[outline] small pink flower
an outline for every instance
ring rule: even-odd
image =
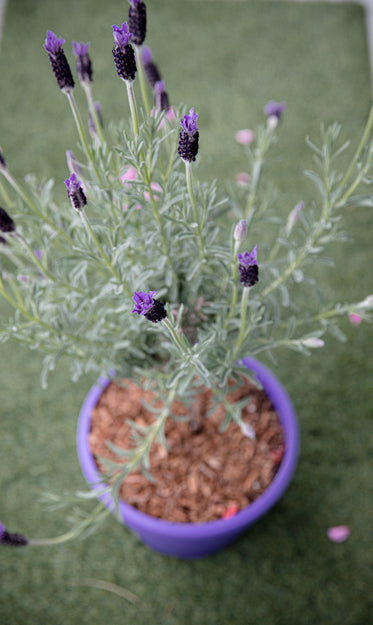
[[[360,324],[363,320],[363,317],[356,313],[353,312],[349,313],[349,319],[351,324],[355,326],[360,325]]]
[[[135,167],[131,166],[129,166],[125,172],[120,178],[122,184],[128,188],[132,187],[128,181],[132,181],[137,179],[137,171]]]
[[[241,186],[247,186],[250,184],[251,178],[249,174],[245,172],[240,172],[242,173],[238,173],[235,177],[236,183]]]
[[[255,134],[252,130],[248,129],[242,129],[237,132],[235,136],[237,142],[241,144],[245,145],[249,144],[253,142],[255,138]]]
[[[329,539],[333,542],[339,543],[343,542],[350,536],[351,530],[349,526],[345,525],[341,525],[339,526],[335,526],[328,528],[327,533]]]
[[[151,189],[160,193],[164,192],[163,191],[162,187],[157,183],[156,182],[152,182],[151,185]],[[148,191],[144,191],[144,196],[146,201],[149,202],[150,200],[150,196]],[[159,196],[155,195],[154,196],[154,200],[158,201],[160,199]]]

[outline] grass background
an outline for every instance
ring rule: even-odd
[[[276,373],[289,390],[298,412],[302,431],[302,454],[294,481],[278,506],[231,547],[209,559],[187,563],[161,556],[143,546],[113,519],[87,540],[47,549],[1,550],[0,623],[6,625],[95,624],[230,625],[367,625],[373,611],[371,566],[373,362],[371,351],[373,335],[372,326],[351,327],[346,321],[347,345],[328,340],[327,347],[305,360],[296,355],[283,353]],[[313,190],[301,172],[311,165],[311,156],[303,137],[317,138],[321,121],[343,123],[343,139],[352,138],[352,148],[357,144],[372,99],[363,11],[356,5],[303,4],[259,1],[189,0],[148,0],[149,30],[147,41],[164,76],[171,101],[194,106],[200,115],[200,151],[198,177],[226,180],[245,168],[241,148],[234,141],[235,132],[263,121],[263,106],[270,97],[289,104],[269,169],[280,191],[279,210],[288,212],[299,199],[310,200]],[[74,149],[77,139],[66,100],[58,91],[42,46],[47,28],[66,38],[65,51],[72,62],[71,40],[90,41],[94,65],[95,97],[101,101],[104,120],[119,120],[128,114],[124,89],[113,69],[111,25],[126,20],[128,2],[89,0],[8,0],[1,52],[0,141],[9,166],[19,177],[28,172],[56,179],[56,194],[64,193],[65,149]],[[51,377],[48,391],[39,390],[40,357],[13,344],[0,345],[0,519],[10,528],[34,537],[60,534],[67,528],[62,513],[45,513],[39,502],[40,491],[84,487],[75,452],[76,419],[83,399],[93,380],[85,378],[72,387],[63,366]],[[339,265],[320,280],[340,301],[360,299],[373,292],[371,236],[373,213],[367,209],[348,213],[345,225],[356,243],[333,249]],[[129,589],[141,599],[141,606],[134,606],[121,597],[78,584],[85,578],[103,579]],[[348,541],[339,545],[327,541],[326,530],[330,525],[349,523],[353,531]],[[0,314],[7,314],[6,307],[0,303]]]

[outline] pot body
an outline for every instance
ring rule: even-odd
[[[139,536],[142,542],[158,552],[186,559],[198,558],[215,553],[231,543],[251,525],[268,512],[281,497],[288,486],[295,471],[299,453],[299,431],[296,413],[286,390],[270,370],[253,358],[246,358],[241,361],[250,372],[255,374],[276,409],[284,431],[285,453],[276,476],[265,492],[246,508],[230,518],[202,523],[176,523],[155,518],[140,511],[121,500],[119,504],[119,514],[125,525]],[[77,440],[78,455],[82,471],[91,488],[102,489],[102,482],[99,486],[100,476],[89,446],[89,435],[91,424],[91,411],[96,405],[103,390],[109,383],[108,378],[100,378],[99,382],[88,393],[81,410],[78,423]],[[106,506],[114,509],[114,501],[107,496],[101,496]]]

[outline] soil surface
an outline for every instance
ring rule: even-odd
[[[269,486],[279,467],[284,453],[283,430],[273,406],[264,392],[246,380],[243,386],[229,393],[227,398],[230,403],[249,396],[251,400],[242,412],[242,419],[255,430],[255,439],[245,436],[240,426],[232,421],[225,432],[218,430],[225,416],[225,409],[221,405],[211,417],[205,418],[211,406],[211,391],[204,389],[193,406],[193,432],[189,421],[168,420],[164,429],[169,452],[159,443],[154,443],[150,455],[151,473],[156,481],[151,482],[138,470],[130,474],[121,485],[121,497],[131,505],[146,513],[166,520],[178,522],[203,522],[231,516],[251,503]],[[105,468],[98,460],[98,456],[119,460],[106,444],[108,440],[125,450],[133,447],[132,429],[126,420],[130,419],[141,425],[148,425],[154,421],[154,415],[144,407],[142,400],[154,405],[155,395],[152,391],[145,391],[129,380],[124,380],[125,389],[113,382],[106,388],[92,414],[90,445],[99,469],[105,473]],[[176,400],[172,407],[174,414],[184,416],[188,414],[187,409]]]

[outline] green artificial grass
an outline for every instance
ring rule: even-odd
[[[346,322],[344,329],[350,342],[344,344],[328,339],[327,346],[306,359],[292,353],[280,353],[276,372],[290,392],[299,415],[302,437],[302,453],[295,479],[280,504],[231,547],[213,557],[191,563],[154,554],[112,518],[93,537],[51,548],[1,549],[0,623],[6,625],[93,625],[131,623],[138,625],[367,625],[373,610],[371,589],[372,439],[371,435],[373,360],[371,353],[372,326],[353,327]],[[147,40],[165,79],[171,102],[194,106],[200,114],[200,152],[196,175],[205,179],[217,176],[222,183],[246,168],[242,150],[233,139],[236,131],[263,122],[262,108],[268,99],[286,100],[288,106],[268,171],[273,174],[280,191],[279,210],[288,212],[300,198],[309,202],[314,190],[301,173],[313,163],[303,137],[317,139],[320,123],[342,122],[342,139],[350,138],[356,147],[370,106],[371,92],[363,10],[355,5],[223,1],[148,0],[149,32]],[[1,50],[0,142],[10,168],[20,177],[29,172],[56,179],[57,193],[64,193],[65,149],[75,149],[77,139],[66,99],[58,91],[42,46],[47,28],[66,38],[65,51],[72,62],[71,40],[91,41],[96,97],[101,103],[105,123],[129,114],[124,89],[113,69],[111,25],[126,20],[128,2],[116,0],[104,4],[98,0],[9,1]],[[85,489],[75,451],[75,433],[78,410],[93,380],[85,378],[72,386],[62,365],[50,379],[48,391],[40,391],[40,355],[9,343],[0,346],[0,519],[12,530],[34,537],[55,536],[68,528],[63,511],[46,512],[39,501],[41,491]],[[356,243],[335,248],[338,266],[319,278],[340,301],[360,299],[373,292],[371,238],[373,214],[369,208],[349,212],[345,226]],[[138,595],[141,605],[133,605],[118,595],[84,585],[87,577],[114,583]],[[353,533],[343,545],[329,542],[326,533],[328,526],[348,523]],[[7,314],[6,305],[0,303],[0,314]]]

